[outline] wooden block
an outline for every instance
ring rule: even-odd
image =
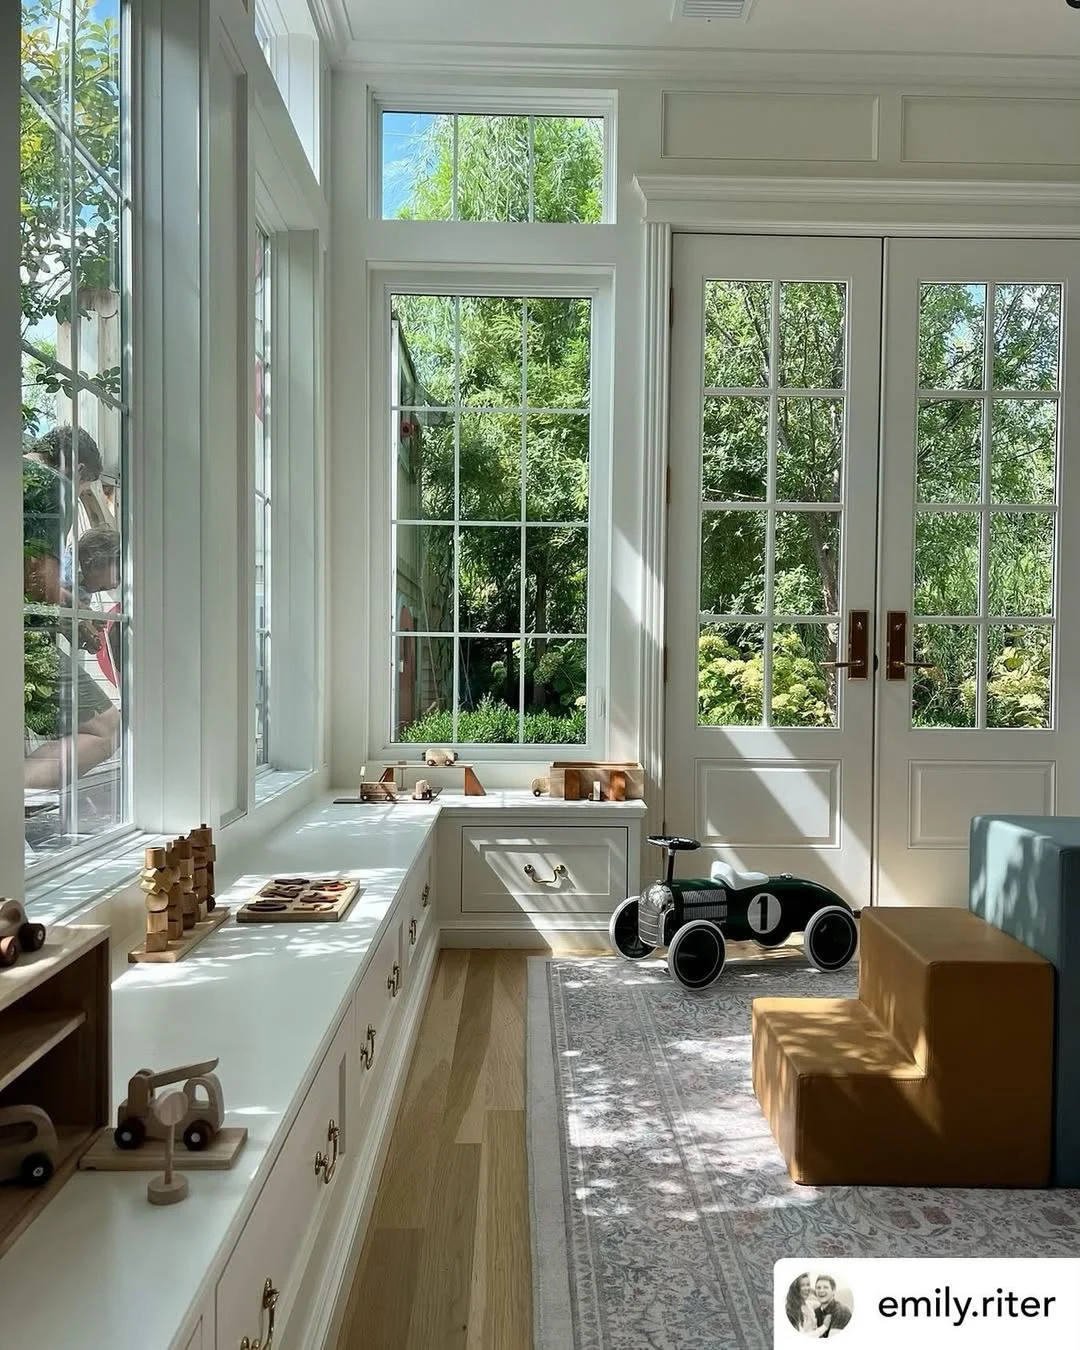
[[[623,801],[626,797],[626,774],[624,770],[614,769],[609,772],[609,796],[612,801]]]
[[[145,867],[148,870],[154,870],[166,867],[167,851],[165,847],[151,847],[146,849],[144,853]]]
[[[580,799],[580,777],[577,769],[566,769],[563,773],[563,798],[568,801],[575,801]]]
[[[464,765],[464,789],[465,795],[474,795],[481,796],[486,795],[486,791],[476,775],[474,770],[471,765]]]

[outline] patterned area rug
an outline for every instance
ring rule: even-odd
[[[528,1040],[529,1141],[537,1350],[768,1350],[772,1343],[772,1270],[775,1259],[790,1256],[1075,1256],[1080,1242],[1080,1191],[1015,1191],[800,1187],[791,1181],[753,1094],[750,1064],[750,1000],[757,995],[846,996],[855,992],[855,972],[823,975],[796,958],[731,963],[715,990],[695,997],[674,984],[659,961],[635,966],[613,958],[537,959],[530,961]]]

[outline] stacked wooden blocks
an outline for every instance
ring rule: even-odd
[[[218,926],[228,915],[228,909],[218,910],[214,895],[216,850],[211,829],[204,824],[186,836],[178,836],[166,845],[146,848],[140,885],[146,896],[146,938],[142,946],[129,953],[131,962],[176,961],[188,953],[201,938]]]

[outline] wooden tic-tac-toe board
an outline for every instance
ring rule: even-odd
[[[254,899],[241,906],[237,913],[237,922],[337,922],[343,917],[362,890],[356,881],[338,878],[276,877],[261,888]]]

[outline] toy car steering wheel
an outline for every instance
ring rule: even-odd
[[[691,838],[678,836],[656,835],[648,835],[648,843],[667,849],[667,870],[664,880],[666,884],[670,884],[673,879],[674,872],[675,854],[681,851],[693,851],[700,848],[699,842]]]

